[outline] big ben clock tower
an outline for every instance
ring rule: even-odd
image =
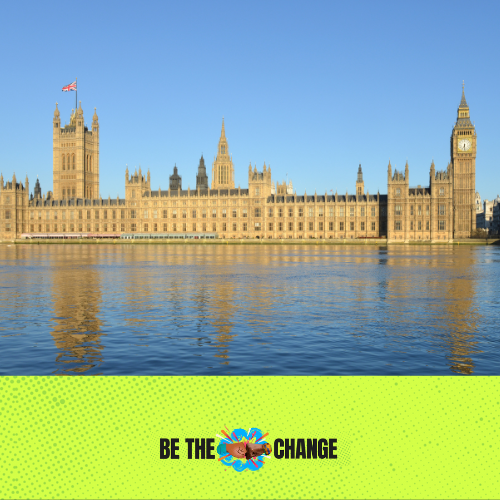
[[[469,107],[466,101],[463,87],[461,101],[458,110],[457,121],[453,129],[451,140],[451,154],[453,169],[453,239],[469,238],[476,228],[476,217],[474,204],[475,190],[475,165],[477,145],[477,138],[475,128],[470,120]]]

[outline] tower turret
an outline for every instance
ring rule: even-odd
[[[204,160],[203,155],[202,155],[199,162],[198,171],[196,179],[196,188],[203,189],[208,189],[208,177],[206,173],[206,169]]]
[[[356,196],[363,196],[364,194],[364,186],[363,175],[362,171],[361,164],[359,164],[358,173],[357,171],[356,190]]]

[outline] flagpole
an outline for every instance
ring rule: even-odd
[[[76,89],[75,98],[75,113],[77,109],[77,78],[75,78],[76,86],[75,84]]]

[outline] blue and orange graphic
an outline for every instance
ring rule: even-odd
[[[221,430],[222,436],[218,434],[216,435],[220,440],[216,450],[219,455],[219,460],[226,466],[231,467],[238,472],[242,472],[246,470],[256,471],[265,465],[265,458],[270,458],[271,447],[264,438],[268,436],[268,432],[264,434],[259,428],[251,428],[247,431],[241,428],[231,431],[225,426],[225,430]],[[243,461],[234,457],[226,449],[226,445],[242,442],[245,446],[249,443],[264,445],[265,453],[261,455]]]

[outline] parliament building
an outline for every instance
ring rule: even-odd
[[[468,103],[463,92],[450,142],[451,158],[446,170],[437,171],[432,161],[428,186],[410,187],[408,162],[403,171],[393,170],[390,161],[387,170],[387,194],[370,194],[365,190],[361,164],[358,168],[354,194],[297,194],[287,183],[273,183],[270,166],[263,165],[262,171],[248,165],[248,188],[235,187],[233,162],[230,154],[223,121],[221,134],[209,181],[203,155],[199,162],[195,189],[183,189],[181,177],[175,167],[167,190],[152,190],[150,172],[125,170],[125,198],[101,198],[99,190],[99,121],[95,110],[90,129],[85,125],[82,106],[72,112],[70,123],[62,127],[57,103],[53,119],[53,192],[43,193],[38,178],[31,196],[27,176],[24,183],[18,181],[15,175],[7,182],[0,173],[0,240],[14,240],[22,237],[116,237],[132,234],[150,235],[169,234],[211,234],[218,238],[333,239],[387,238],[388,242],[437,241],[449,242],[455,239],[469,238],[476,228],[475,187],[476,130],[470,119]]]

